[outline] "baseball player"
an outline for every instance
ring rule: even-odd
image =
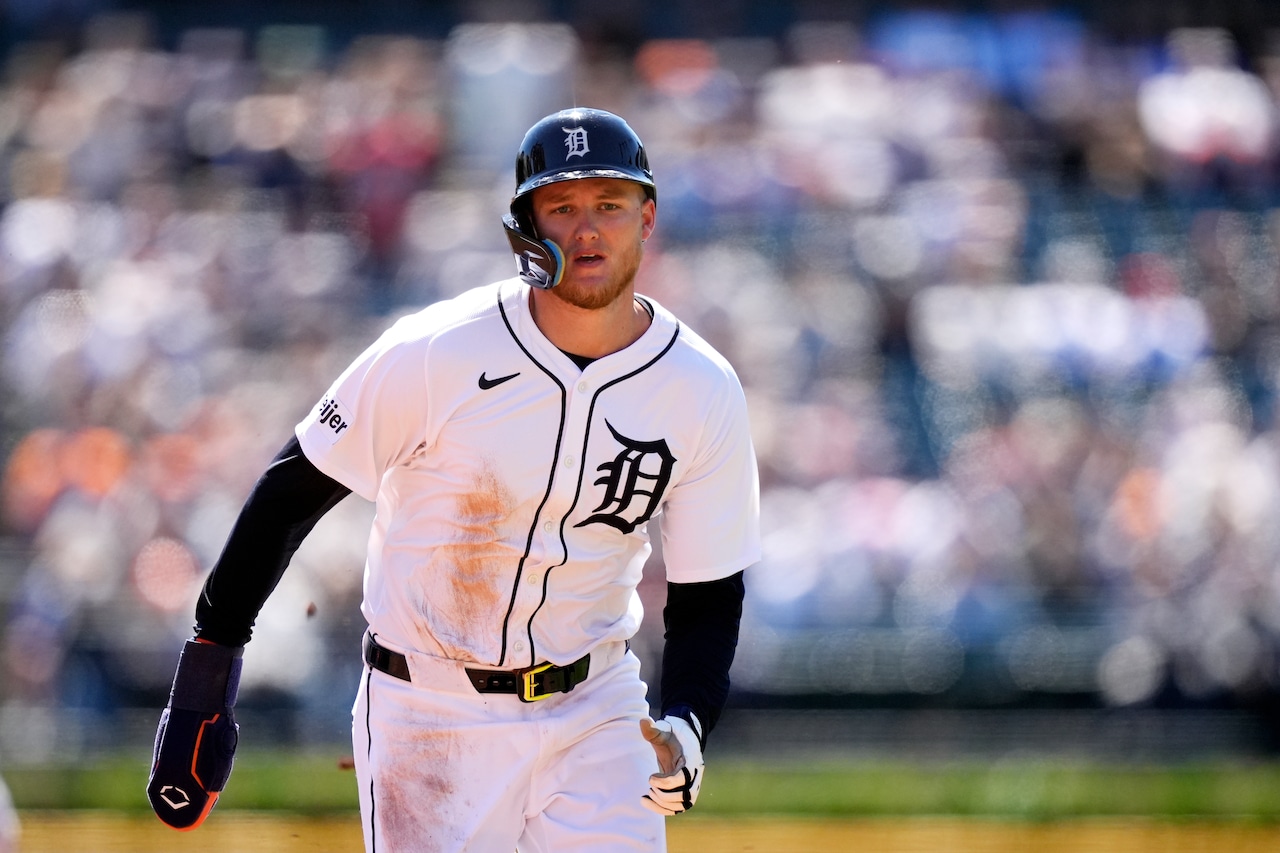
[[[185,644],[158,732],[148,794],[160,819],[180,830],[199,826],[228,780],[238,731],[233,716],[242,653],[259,610],[302,540],[320,517],[352,491],[376,503],[364,578],[364,671],[353,708],[353,741],[365,844],[367,851],[664,851],[663,818],[692,808],[702,783],[704,746],[725,702],[741,613],[744,569],[759,559],[758,481],[743,391],[727,361],[654,300],[634,293],[634,278],[656,219],[656,188],[641,141],[621,117],[593,109],[571,109],[549,116],[530,128],[517,153],[515,194],[504,222],[520,274],[432,305],[395,323],[336,379],[255,485],[197,602],[195,636]],[[638,659],[627,648],[643,616],[636,588],[651,550],[647,522],[659,518],[668,588],[659,719],[651,719]]]

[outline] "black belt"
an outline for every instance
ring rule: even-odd
[[[404,655],[387,649],[377,644],[371,635],[366,633],[364,637],[363,649],[365,662],[375,669],[405,681],[411,681],[407,660]]]
[[[464,669],[474,687],[478,693],[516,694],[523,702],[539,701],[557,693],[566,693],[587,679],[591,659],[589,653],[573,663],[563,666],[546,663],[530,667],[508,670]],[[366,663],[375,669],[405,681],[412,681],[406,657],[379,645],[370,634],[365,634],[364,657]]]

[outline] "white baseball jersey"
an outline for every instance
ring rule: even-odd
[[[654,317],[650,327],[635,344],[580,368],[540,333],[529,311],[529,287],[514,277],[435,304],[394,324],[343,373],[295,432],[307,457],[318,469],[376,504],[365,575],[362,610],[373,631],[394,647],[497,668],[572,662],[603,642],[631,638],[643,613],[636,589],[651,550],[646,522],[660,517],[667,578],[681,583],[717,580],[759,560],[758,480],[743,391],[728,361],[652,299],[639,297]]]

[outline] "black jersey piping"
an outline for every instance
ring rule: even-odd
[[[513,580],[508,607],[502,622],[500,655],[497,666],[506,666],[509,625],[516,603],[524,567],[531,553],[533,539],[536,534],[537,524],[553,490],[556,465],[564,439],[567,403],[567,393],[564,385],[549,369],[539,362],[520,340],[513,327],[504,306],[501,289],[497,295],[497,304],[503,322],[511,338],[532,364],[549,377],[560,390],[560,413],[556,441],[549,468],[546,488],[528,532],[523,553],[519,560]],[[534,653],[530,639],[530,655]]]
[[[370,853],[377,853],[377,792],[375,786],[375,779],[376,775],[373,771],[372,748],[371,700],[372,667],[366,664],[364,676],[364,684],[366,709],[365,720],[365,732],[367,736],[366,753],[366,766],[369,770],[369,797],[370,805],[369,818],[371,849]]]
[[[547,600],[550,574],[555,569],[564,565],[568,559],[568,548],[565,540],[564,525],[565,521],[577,505],[582,492],[585,468],[580,470],[573,500],[560,525],[559,532],[562,553],[564,557],[559,564],[548,568],[543,577],[541,596],[539,603],[530,615],[526,628],[531,654],[530,666],[536,661],[532,628],[533,622]],[[579,458],[585,460],[587,448],[589,444],[593,414],[598,400],[604,391],[645,371],[654,365],[668,353],[679,337],[681,328],[677,320],[673,334],[662,350],[649,361],[632,371],[603,384],[593,393],[586,421],[586,428]]]

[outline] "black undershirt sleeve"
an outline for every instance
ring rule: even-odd
[[[280,580],[294,553],[322,516],[352,491],[320,471],[307,460],[295,436],[286,444],[259,479],[241,511],[196,604],[196,637],[225,645],[242,646],[248,642],[259,611]]]
[[[743,573],[739,572],[729,577],[711,582],[686,584],[668,583],[664,617],[666,642],[663,653],[660,683],[662,716],[686,716],[691,711],[702,725],[702,745],[718,720],[728,696],[730,668],[736,651],[744,593]]]

